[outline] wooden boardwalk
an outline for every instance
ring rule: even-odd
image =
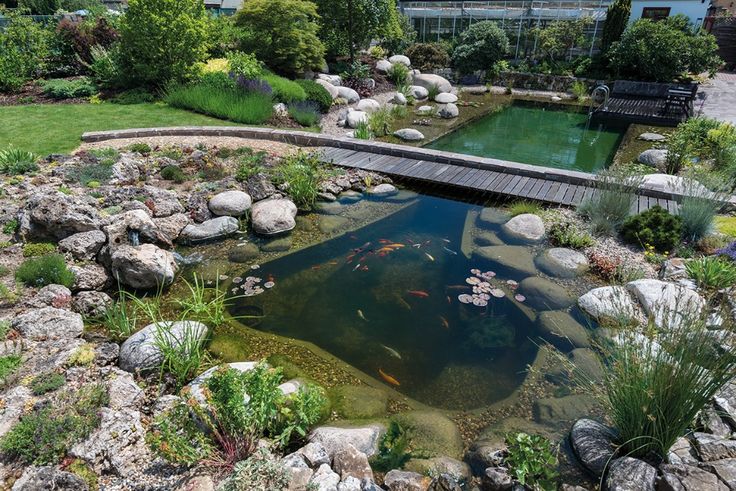
[[[592,186],[502,172],[495,170],[393,156],[355,150],[334,148],[322,148],[323,159],[339,166],[373,171],[389,175],[402,180],[410,180],[449,186],[462,190],[483,194],[490,194],[505,198],[527,199],[567,206],[576,206],[595,195],[596,189]],[[641,194],[632,207],[632,213],[638,213],[658,205],[674,213],[678,208],[677,201]]]

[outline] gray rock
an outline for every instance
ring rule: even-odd
[[[45,307],[54,307],[60,309],[69,309],[72,304],[72,300],[71,291],[66,287],[62,285],[51,284],[43,287],[37,292],[35,296],[30,299],[23,302],[23,305],[29,307],[38,309]]]
[[[572,427],[570,434],[570,444],[576,456],[584,468],[597,478],[602,476],[612,458],[617,447],[615,443],[617,435],[612,429],[597,422],[589,419],[579,419]]]
[[[403,55],[394,55],[388,58],[388,62],[392,64],[399,63],[405,65],[406,67],[410,67],[411,65],[410,59],[407,56]]]
[[[736,489],[736,459],[725,459],[721,460],[713,461],[701,464],[701,467],[714,474],[732,490]]]
[[[75,474],[57,469],[52,466],[37,467],[29,466],[24,471],[20,478],[15,481],[9,491],[88,491],[90,486],[80,477]]]
[[[375,69],[378,73],[385,74],[391,69],[393,65],[390,61],[384,59],[382,60],[378,60],[375,65]]]
[[[693,434],[694,444],[702,461],[711,461],[732,458],[736,458],[736,440],[725,439],[721,437],[712,434],[699,432]]]
[[[357,103],[360,99],[359,94],[354,90],[348,87],[338,86],[337,89],[338,93],[338,97],[345,99],[349,104]]]
[[[466,463],[447,456],[441,456],[424,459],[410,459],[404,466],[404,470],[408,470],[431,476],[445,475],[449,477],[454,481],[459,482],[469,481],[472,476],[470,466]]]
[[[482,476],[487,468],[501,466],[504,462],[506,447],[504,443],[499,441],[484,439],[480,439],[473,442],[463,458],[469,465],[473,474]]]
[[[502,231],[511,239],[528,243],[535,243],[541,241],[545,235],[545,229],[543,221],[539,216],[532,214],[520,214],[512,218],[502,226]]]
[[[666,140],[666,137],[660,134],[656,133],[648,132],[646,132],[641,134],[637,137],[639,140],[651,142],[661,142]]]
[[[629,294],[625,287],[617,286],[607,286],[593,289],[578,298],[578,304],[581,309],[596,320],[611,319],[628,319],[632,320],[636,318],[636,305]]]
[[[250,208],[252,204],[252,199],[247,193],[236,190],[232,190],[219,193],[210,199],[208,206],[211,212],[216,215],[238,217],[246,213]]]
[[[317,76],[317,80],[323,80],[331,84],[336,87],[342,86],[342,78],[338,75],[333,75],[325,73],[318,73]]]
[[[436,103],[445,104],[453,103],[457,102],[458,98],[457,96],[451,93],[447,93],[443,92],[436,95],[434,99]]]
[[[332,98],[333,100],[338,98],[339,96],[339,92],[336,86],[324,80],[318,79],[315,82],[325,88],[328,92]]]
[[[296,224],[295,219],[297,212],[297,208],[292,201],[285,199],[271,199],[257,202],[252,206],[251,216],[252,226],[255,232],[262,235],[271,235],[281,233],[292,230]]]
[[[406,97],[405,95],[397,91],[391,99],[390,102],[396,105],[405,106],[408,102]]]
[[[460,92],[465,93],[476,95],[479,95],[487,93],[490,91],[489,87],[485,85],[476,85],[474,86],[464,86],[460,88]]]
[[[654,320],[655,324],[661,328],[674,327],[690,316],[699,316],[705,306],[705,301],[697,292],[678,284],[652,279],[642,279],[627,283],[626,287],[639,301],[647,315]]]
[[[654,174],[648,174],[641,177],[642,181],[640,187],[670,192],[685,193],[692,194],[698,196],[711,196],[712,192],[707,188],[695,180],[687,177],[658,173]]]
[[[575,381],[587,384],[597,384],[601,382],[604,376],[603,369],[599,358],[593,350],[588,348],[575,348],[568,353],[569,365],[560,364],[551,369],[545,374],[545,378],[551,382],[561,385],[569,385]]]
[[[714,401],[716,408],[724,419],[726,419],[732,427],[736,427],[736,382],[730,381],[722,387],[720,391],[714,396]]]
[[[410,94],[417,100],[423,100],[427,98],[429,94],[428,90],[426,88],[419,85],[413,85],[409,87]]]
[[[233,234],[239,230],[239,223],[237,219],[231,216],[220,216],[220,217],[208,220],[200,224],[189,224],[182,230],[178,241],[187,244],[195,244],[227,237]]]
[[[374,196],[390,196],[398,193],[398,189],[391,184],[385,183],[372,187],[367,190],[367,194]]]
[[[107,240],[105,233],[100,230],[92,230],[87,232],[82,232],[71,235],[63,240],[59,241],[59,249],[63,252],[68,252],[77,260],[83,261],[86,260],[93,260]]]
[[[656,468],[641,460],[630,457],[622,457],[615,460],[611,463],[609,471],[606,477],[604,491],[654,491],[657,474]]]
[[[24,218],[21,222],[27,221],[27,230],[21,230],[31,237],[42,238],[51,238],[60,240],[80,232],[86,232],[99,229],[101,218],[97,210],[78,198],[57,192],[52,194],[44,193],[38,193],[33,195],[28,199],[26,211]]]
[[[495,266],[508,270],[512,274],[522,276],[532,276],[536,274],[536,270],[532,256],[526,247],[520,246],[511,246],[504,245],[500,246],[494,246],[476,247],[473,251],[473,256],[485,260],[492,262]]]
[[[577,251],[566,248],[550,248],[542,252],[536,259],[537,266],[543,271],[552,276],[563,278],[571,278],[585,273],[589,268],[589,261],[585,255]]]
[[[164,189],[154,186],[147,185],[143,187],[144,195],[153,202],[152,212],[154,217],[166,217],[178,213],[182,213],[186,211],[179,201],[176,192]]]
[[[108,406],[114,410],[129,409],[140,409],[145,399],[145,394],[135,381],[132,374],[122,370],[112,367],[106,378],[106,385],[108,389],[109,397],[109,401]]]
[[[314,442],[310,442],[299,450],[299,453],[302,454],[305,460],[310,467],[318,467],[323,464],[330,464],[331,459],[326,450],[320,443]]]
[[[111,258],[111,269],[113,275],[121,284],[140,289],[151,289],[166,286],[172,283],[178,269],[176,262],[172,253],[162,249],[152,244],[143,244],[136,247],[128,245],[124,245],[116,249]]]
[[[267,175],[263,173],[260,173],[250,177],[246,182],[244,186],[254,202],[258,202],[265,199],[269,198],[278,192]]]
[[[342,203],[336,202],[321,202],[316,204],[315,209],[318,213],[325,215],[341,215],[345,213],[346,208]]]
[[[107,366],[116,363],[119,355],[119,350],[120,348],[118,344],[114,342],[106,342],[97,345],[95,348],[95,363],[99,366]]]
[[[437,107],[437,116],[444,119],[450,119],[455,118],[459,116],[459,109],[457,105],[453,103],[448,103],[446,104],[442,104]]]
[[[370,98],[366,98],[359,101],[356,106],[357,111],[362,111],[369,114],[379,110],[381,106],[379,102],[375,100]]]
[[[75,291],[86,290],[103,290],[111,285],[112,280],[106,269],[101,265],[94,263],[90,263],[79,266],[73,265],[68,267],[74,276],[74,282],[71,288]]]
[[[271,240],[265,244],[261,244],[261,250],[264,252],[279,252],[288,251],[292,246],[292,241],[291,237],[282,237]]]
[[[643,152],[637,157],[637,161],[642,164],[652,167],[660,169],[666,165],[667,155],[667,150],[663,149],[648,149]]]
[[[109,224],[103,228],[108,238],[108,245],[102,249],[97,258],[102,262],[103,257],[108,249],[110,254],[115,252],[116,249],[124,245],[131,245],[135,246],[141,243],[159,244],[168,247],[172,245],[171,241],[160,231],[147,210],[136,209],[119,214],[112,217]]]
[[[544,311],[539,313],[536,324],[542,337],[555,346],[561,349],[566,350],[572,348],[586,348],[590,346],[589,334],[587,329],[573,318],[569,313],[562,311],[552,311]]]
[[[100,291],[82,291],[75,295],[73,302],[74,311],[79,313],[84,316],[93,318],[103,316],[108,307],[112,305],[113,301],[108,294]]]
[[[373,473],[369,464],[367,456],[363,453],[359,451],[351,444],[346,444],[334,453],[332,467],[335,472],[338,473],[343,481],[349,477],[355,478],[359,480],[368,479],[373,480]]]
[[[248,242],[250,243],[244,243],[238,244],[230,249],[228,253],[228,260],[237,263],[245,263],[257,257],[261,253],[259,248],[256,244]]]
[[[24,337],[36,341],[51,339],[72,339],[81,336],[84,326],[82,316],[76,313],[65,310],[52,307],[45,307],[40,309],[28,311],[15,317],[11,322],[11,327],[16,330]]]
[[[110,185],[128,185],[133,184],[140,180],[141,174],[138,163],[135,159],[134,154],[121,154],[118,161],[112,166],[112,175],[110,181]]]
[[[573,394],[557,398],[554,397],[539,399],[535,401],[532,407],[532,411],[535,421],[544,425],[551,427],[559,427],[566,426],[573,421],[590,414],[598,407],[597,402],[593,396],[586,394]]]
[[[28,402],[34,397],[30,389],[24,386],[16,386],[6,391],[3,395],[4,408],[0,415],[0,437],[4,436],[7,432],[11,430],[18,421],[21,415],[25,413]]]
[[[505,223],[510,220],[510,215],[505,211],[499,208],[491,207],[485,207],[480,213],[477,220],[479,226],[487,226],[500,225]]]
[[[289,484],[288,491],[305,491],[314,473],[305,461],[303,456],[298,453],[293,453],[281,459],[281,464],[287,472],[289,476]]]
[[[177,213],[166,217],[158,218],[154,218],[153,222],[160,232],[168,241],[172,243],[177,240],[181,232],[191,221],[189,217],[182,213]]]
[[[428,105],[422,105],[417,108],[415,112],[419,115],[426,116],[430,116],[434,113],[435,109],[434,106]]]
[[[308,441],[319,443],[323,446],[332,459],[336,452],[347,444],[351,445],[361,452],[370,457],[377,453],[380,438],[384,431],[383,427],[377,424],[360,427],[345,427],[347,428],[324,426],[316,428],[308,435]]]
[[[157,334],[169,340],[169,344],[176,346],[183,342],[187,337],[193,337],[201,341],[207,335],[208,329],[204,324],[193,321],[184,321],[170,322],[166,321],[148,325],[128,338],[121,346],[119,357],[119,367],[128,372],[156,370],[162,358],[162,354],[155,342]]]
[[[666,281],[675,281],[689,278],[685,267],[686,261],[681,258],[674,258],[664,261],[660,269],[659,279]]]
[[[508,491],[512,489],[514,480],[506,467],[489,467],[484,470],[481,482],[483,491]]]
[[[415,74],[413,77],[413,85],[420,86],[429,89],[434,86],[441,92],[451,92],[452,86],[448,80],[438,75],[430,74]]]
[[[315,473],[314,473],[309,482],[308,489],[312,489],[316,491],[337,491],[337,485],[340,480],[340,476],[332,470],[328,464],[322,464]]]
[[[685,464],[686,465],[699,465],[699,460],[695,450],[688,439],[684,437],[679,437],[669,450],[666,461],[670,464],[679,465]]]
[[[463,491],[463,486],[461,486],[460,482],[465,482],[455,478],[455,477],[449,474],[443,473],[438,476],[433,478],[429,486],[427,491]]]
[[[420,141],[425,138],[423,134],[419,131],[413,128],[405,128],[397,130],[393,134],[394,136],[402,140],[407,141]]]
[[[389,491],[426,491],[428,487],[430,479],[418,473],[398,470],[395,469],[388,472],[384,478],[384,484],[388,487]]]
[[[480,231],[475,235],[474,240],[476,245],[481,246],[505,245],[504,241],[493,231]]]
[[[346,124],[348,128],[357,128],[359,124],[368,122],[368,113],[364,111],[354,110],[347,113],[346,120]]]
[[[349,223],[349,219],[341,216],[331,215],[320,217],[319,222],[319,228],[321,232],[327,234],[331,234],[345,227]]]
[[[659,467],[661,474],[657,490],[662,491],[728,491],[728,487],[718,479],[716,475],[692,465],[678,465],[664,464]]]
[[[519,284],[519,292],[526,296],[526,301],[529,305],[538,310],[558,310],[567,308],[575,303],[575,299],[567,289],[547,279],[541,277],[533,276],[522,280]]]
[[[337,484],[337,491],[361,491],[362,487],[361,481],[356,478],[350,476]],[[367,482],[372,482],[372,480],[367,480]]]

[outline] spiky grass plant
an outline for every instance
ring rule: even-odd
[[[715,216],[727,201],[729,192],[723,191],[732,188],[732,183],[728,182],[724,185],[722,181],[718,182],[706,174],[702,173],[692,174],[684,182],[684,197],[680,204],[678,214],[682,220],[684,238],[692,242],[696,242],[710,233],[714,227]]]
[[[736,285],[736,264],[726,258],[715,256],[708,256],[688,261],[685,266],[688,276],[694,280],[699,287],[709,290],[717,290],[725,288],[729,288]]]
[[[173,377],[177,391],[191,380],[209,364],[209,355],[205,348],[205,340],[201,333],[201,323],[188,321],[183,321],[177,333],[171,331],[172,322],[159,322],[154,332],[154,345],[161,354],[160,374],[162,378],[167,373]]]
[[[109,335],[114,339],[120,341],[127,339],[132,334],[135,329],[137,320],[137,311],[134,304],[129,304],[127,300],[128,296],[124,291],[120,290],[118,300],[104,310],[104,313],[100,320]]]
[[[219,283],[219,277],[215,282],[214,287],[207,287],[202,276],[198,277],[195,273],[192,282],[184,280],[190,294],[174,301],[181,310],[180,318],[185,319],[195,319],[204,323],[212,327],[218,327],[225,323],[227,308],[233,300],[246,297],[244,295],[232,296],[228,297],[227,292],[221,289]]]
[[[641,176],[626,174],[620,171],[607,170],[597,174],[595,183],[596,191],[591,198],[583,202],[578,208],[579,213],[589,218],[593,232],[600,235],[612,235],[621,225],[629,215],[638,189],[642,182]]]

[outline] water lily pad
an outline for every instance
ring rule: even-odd
[[[268,289],[269,289],[276,285],[275,284],[273,281],[269,281],[265,283],[264,284],[263,286]]]
[[[491,290],[490,293],[493,297],[499,298],[503,298],[505,296],[505,292],[502,290],[498,288],[495,288]]]
[[[516,300],[521,303],[522,301],[523,303],[526,299],[525,295],[517,294],[514,296],[515,300]]]
[[[471,303],[473,299],[471,295],[467,294],[461,294],[458,296],[458,300],[462,303],[464,304],[468,304]]]
[[[468,277],[467,279],[466,277],[466,282],[471,285],[476,285],[480,283],[481,281],[479,278],[475,277]]]

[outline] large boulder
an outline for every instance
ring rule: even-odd
[[[89,485],[84,479],[71,472],[63,471],[52,466],[34,467],[36,466],[29,466],[24,469],[23,473],[13,484],[11,491],[89,491]]]
[[[232,190],[219,193],[211,198],[208,205],[211,212],[216,215],[221,216],[228,216],[237,217],[243,215],[250,209],[252,202],[251,198],[247,193],[236,190]]]
[[[111,268],[113,276],[122,284],[139,289],[151,289],[166,286],[172,283],[175,277],[178,267],[172,253],[162,249],[152,244],[143,244],[139,246],[124,245],[117,248],[111,257]]]
[[[255,232],[262,235],[272,235],[289,231],[293,229],[296,224],[295,219],[297,212],[297,207],[293,202],[287,199],[273,199],[256,202],[253,206],[251,213],[252,226]]]
[[[392,68],[393,64],[389,61],[385,59],[381,59],[383,60],[378,60],[375,65],[375,70],[379,73],[383,74],[387,74],[390,69]]]
[[[357,111],[362,111],[370,114],[380,109],[381,106],[379,102],[374,99],[367,98],[359,101],[356,107]]]
[[[578,298],[578,304],[581,309],[593,318],[599,321],[607,319],[618,319],[631,320],[636,319],[636,314],[637,310],[636,305],[625,287],[619,286],[606,286],[593,289]]]
[[[87,317],[94,318],[98,318],[105,314],[105,312],[110,305],[112,305],[113,301],[110,296],[103,292],[99,291],[82,291],[75,296],[73,302],[73,307],[75,311]]]
[[[368,113],[360,110],[354,110],[348,112],[346,118],[346,125],[350,128],[357,128],[359,124],[368,122]]]
[[[99,229],[101,217],[96,209],[78,198],[57,192],[55,193],[37,193],[30,197],[27,204],[27,212],[22,219],[23,231],[33,238],[48,238],[60,240],[80,232],[86,232]]]
[[[705,306],[705,301],[697,292],[678,284],[652,279],[642,279],[628,283],[626,287],[639,301],[647,315],[652,318],[658,327],[676,327],[681,322],[689,317],[698,317]]]
[[[116,215],[110,219],[110,223],[103,228],[108,240],[108,244],[100,253],[100,258],[106,255],[112,255],[117,248],[123,245],[131,245],[136,246],[142,243],[158,244],[167,247],[172,245],[171,241],[160,231],[147,210],[135,209]]]
[[[535,268],[533,257],[526,247],[520,246],[499,245],[497,246],[490,246],[476,247],[473,251],[474,260],[480,259],[489,261],[496,267],[504,270],[510,274],[524,276],[532,276],[536,274],[536,266]]]
[[[315,82],[320,85],[328,91],[333,100],[339,97],[339,92],[336,86],[325,80],[320,79],[316,79]]]
[[[406,56],[397,54],[392,56],[388,58],[388,62],[392,64],[398,63],[401,64],[405,65],[406,67],[410,67],[411,65],[410,59]]]
[[[649,149],[642,152],[637,158],[638,162],[645,165],[659,169],[663,169],[666,164],[667,158],[667,150],[663,149]]]
[[[334,454],[332,466],[333,470],[341,475],[341,480],[345,480],[349,477],[353,477],[360,480],[366,479],[373,480],[373,473],[367,457],[365,454],[359,451],[352,444],[347,444]]]
[[[417,100],[422,100],[427,98],[429,94],[428,90],[424,87],[419,85],[413,85],[409,87],[410,94]]]
[[[386,196],[390,196],[394,195],[398,193],[398,189],[393,185],[388,183],[384,183],[372,187],[366,190],[369,195],[382,197]]]
[[[119,367],[129,372],[154,370],[158,368],[163,356],[161,351],[157,344],[157,339],[167,340],[171,346],[178,346],[190,339],[203,340],[208,331],[207,326],[199,322],[191,321],[179,321],[175,322],[165,321],[148,325],[128,338],[121,346],[119,356]]]
[[[719,479],[716,475],[699,468],[693,465],[678,465],[664,464],[659,467],[661,474],[660,480],[658,486],[658,490],[665,491],[728,491],[729,487]]]
[[[74,274],[74,282],[71,288],[75,291],[92,290],[103,290],[111,285],[112,281],[108,271],[102,265],[95,263],[87,263],[80,266],[75,265],[69,266],[69,270]]]
[[[525,213],[513,217],[502,226],[502,230],[506,236],[514,240],[529,243],[535,243],[541,241],[545,235],[545,227],[541,218],[537,215]]]
[[[450,119],[455,118],[459,116],[459,109],[457,105],[453,103],[449,103],[445,104],[442,104],[438,106],[436,115],[441,118],[446,119]]]
[[[318,73],[317,76],[317,80],[322,80],[327,82],[331,84],[336,87],[342,86],[342,78],[338,75],[333,75],[325,73]]]
[[[402,140],[407,141],[420,141],[425,138],[423,134],[419,131],[413,128],[405,128],[397,130],[393,134],[394,136]]]
[[[338,86],[337,89],[338,93],[338,97],[345,99],[348,103],[353,104],[351,103],[356,103],[360,100],[360,96],[355,90],[348,87]]]
[[[604,485],[604,491],[654,491],[657,474],[656,468],[641,460],[630,457],[621,457],[612,462],[608,471]]]
[[[190,244],[195,244],[225,238],[237,232],[240,228],[238,220],[232,216],[222,216],[211,219],[199,224],[189,224],[182,230],[179,236],[179,242]]]
[[[105,233],[100,230],[92,230],[90,231],[77,233],[67,237],[59,242],[59,249],[63,252],[68,252],[77,260],[93,260],[107,240]]]
[[[448,80],[438,75],[432,74],[415,74],[413,77],[413,84],[428,89],[432,88],[433,86],[437,88],[439,92],[452,92],[452,85]]]
[[[526,296],[528,304],[538,310],[557,310],[564,309],[572,305],[575,301],[575,299],[566,288],[545,278],[534,276],[522,280],[519,284],[519,292]]]
[[[585,255],[577,251],[566,248],[551,248],[545,250],[537,257],[535,262],[539,268],[549,275],[564,278],[571,278],[585,273],[589,268],[589,261]]]
[[[384,427],[378,424],[374,424],[363,427],[336,427],[324,426],[316,428],[309,434],[308,438],[309,442],[318,443],[323,446],[330,458],[333,458],[337,452],[349,444],[368,457],[375,455],[378,451],[379,440],[384,432]]]
[[[572,427],[569,438],[571,446],[576,456],[584,468],[589,471],[592,475],[598,479],[602,476],[613,457],[617,447],[616,441],[618,436],[614,430],[593,420],[587,419],[579,419]]]
[[[384,478],[384,484],[388,487],[389,491],[426,491],[428,488],[431,481],[430,478],[421,474],[414,472],[404,471],[395,469],[388,472]]]
[[[458,101],[458,97],[451,93],[443,92],[436,95],[434,99],[436,103],[443,104],[447,104],[454,103]]]
[[[40,309],[30,310],[13,318],[11,322],[11,327],[16,330],[24,337],[37,341],[51,339],[70,339],[80,337],[84,328],[84,323],[81,315],[77,313],[66,310],[53,307],[45,307]]]

